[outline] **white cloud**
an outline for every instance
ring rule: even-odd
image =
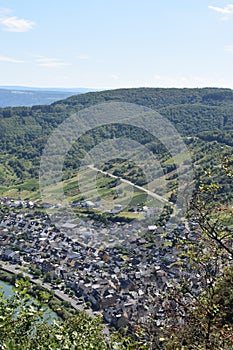
[[[49,68],[58,68],[64,66],[69,66],[70,64],[65,62],[61,59],[57,58],[43,57],[41,56],[36,59],[36,61],[38,66]]]
[[[89,60],[90,58],[90,56],[85,54],[81,54],[75,57],[79,60]]]
[[[233,54],[233,45],[226,45],[224,48],[225,51],[229,53]]]
[[[42,63],[38,64],[38,66],[50,68],[56,68],[69,65],[69,64],[61,62],[48,62],[46,63]]]
[[[114,80],[119,80],[120,79],[118,75],[114,74],[111,74],[109,77]]]
[[[26,32],[30,30],[35,26],[35,22],[26,19],[15,17],[17,16],[9,16],[9,12],[11,12],[12,11],[8,9],[4,9],[0,11],[0,23],[3,27],[3,30],[13,32]]]
[[[17,59],[12,58],[10,57],[4,56],[0,56],[0,62],[15,63],[24,63],[25,61]]]
[[[209,9],[213,10],[218,13],[222,15],[223,15],[222,19],[228,19],[232,14],[233,16],[233,4],[229,4],[224,7],[208,6]]]

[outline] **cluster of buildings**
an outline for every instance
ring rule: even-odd
[[[40,270],[43,275],[48,274],[52,275],[52,279],[58,279],[68,288],[73,291],[74,297],[78,300],[88,302],[93,310],[101,312],[106,322],[118,328],[126,326],[132,323],[139,323],[144,321],[152,314],[156,313],[158,325],[165,316],[165,302],[161,295],[165,295],[178,284],[181,279],[187,279],[194,287],[198,282],[194,275],[189,274],[180,268],[183,262],[180,257],[180,249],[176,243],[177,237],[181,239],[195,239],[195,222],[191,232],[187,224],[171,225],[163,229],[150,224],[145,231],[154,239],[147,240],[141,235],[135,233],[141,229],[130,224],[117,222],[106,225],[92,220],[80,221],[76,223],[67,222],[61,229],[56,228],[50,221],[43,209],[33,202],[17,201],[4,197],[0,199],[0,260],[23,266],[30,271]],[[114,244],[114,236],[122,237],[122,244]],[[105,237],[108,237],[108,246],[103,244]],[[102,243],[94,244],[95,240]]]

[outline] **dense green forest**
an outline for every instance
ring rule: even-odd
[[[125,102],[137,104],[153,109],[172,122],[176,129],[183,138],[191,154],[193,163],[200,169],[214,168],[219,172],[217,168],[220,158],[232,153],[233,139],[233,118],[232,114],[233,104],[233,91],[229,89],[206,88],[202,89],[181,89],[139,88],[137,89],[125,89],[86,93],[86,94],[74,96],[47,106],[20,107],[0,109],[1,126],[0,131],[1,162],[0,171],[0,187],[3,194],[9,186],[34,191],[38,188],[38,173],[41,155],[49,136],[56,127],[73,113],[94,105],[105,102]],[[65,162],[64,177],[73,177],[80,161],[88,150],[105,139],[123,136],[136,140],[145,145],[158,156],[161,165],[166,173],[173,171],[174,167],[169,160],[170,155],[161,143],[150,135],[141,130],[131,126],[127,128],[123,125],[111,124],[113,125],[105,125],[87,133],[72,148],[66,158]],[[139,179],[138,184],[143,184],[143,179]]]

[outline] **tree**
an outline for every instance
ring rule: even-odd
[[[189,222],[190,234],[184,236],[174,232],[174,242],[176,250],[179,254],[176,262],[177,266],[176,273],[180,276],[173,280],[169,280],[170,288],[164,295],[162,291],[158,298],[154,298],[154,305],[163,305],[164,316],[162,320],[155,314],[151,315],[150,321],[144,325],[140,325],[141,335],[153,349],[178,350],[231,350],[233,346],[233,249],[233,232],[224,222],[225,218],[222,217],[219,208],[222,204],[219,194],[221,186],[213,182],[213,174],[208,172],[207,177],[199,179],[186,221],[186,228]],[[222,164],[225,172],[225,179],[233,177],[232,162],[228,160]]]
[[[31,297],[27,293],[29,286],[29,282],[22,279],[16,282],[15,296],[5,299],[1,293],[0,298],[0,349],[13,350],[56,350],[60,349],[79,350],[110,350],[114,349],[121,350],[128,350],[132,349],[144,350],[149,349],[142,344],[142,345],[131,337],[122,335],[114,331],[107,335],[100,317],[92,317],[84,312],[79,312],[74,316],[70,317],[64,321],[55,321],[51,324],[48,323],[45,317],[44,303],[46,303],[46,299],[41,298],[32,301]]]
[[[170,339],[164,342],[165,349],[170,350],[175,349],[190,350],[199,349],[212,350],[216,349],[221,350],[230,350],[233,346],[233,274],[232,270],[233,248],[233,232],[228,227],[223,225],[221,216],[216,214],[220,205],[218,194],[221,186],[211,182],[212,174],[208,173],[209,180],[207,184],[200,181],[192,203],[189,214],[190,219],[195,221],[198,225],[196,236],[196,241],[180,241],[184,248],[182,254],[185,256],[188,263],[185,268],[187,274],[191,274],[196,277],[196,283],[200,287],[195,289],[185,278],[173,291],[170,297],[174,304],[173,314],[171,318],[171,323],[167,329]],[[224,165],[226,171],[225,175],[232,178],[233,173],[230,165],[231,161],[226,161]]]

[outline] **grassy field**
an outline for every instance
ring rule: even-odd
[[[148,207],[159,208],[163,207],[163,203],[156,199],[151,197],[141,190],[129,184],[123,182],[118,178],[114,178],[88,168],[87,169],[79,171],[77,176],[74,177],[57,184],[48,186],[46,189],[46,202],[53,204],[58,204],[56,194],[60,192],[64,193],[64,202],[58,202],[62,205],[75,202],[82,203],[86,201],[90,201],[94,203],[99,203],[99,207],[86,209],[82,207],[75,208],[75,211],[79,212],[81,216],[91,212],[101,213],[104,212],[111,212],[118,206],[122,210],[114,215],[120,218],[133,219],[141,219],[145,215],[140,212],[145,204]],[[26,180],[23,184],[18,185],[14,185],[9,188],[3,186],[0,188],[1,194],[15,199],[20,198],[28,199],[39,202],[41,201],[41,197],[38,183],[36,179]]]
[[[68,205],[66,204],[76,202],[81,204],[87,201],[93,202],[95,207],[86,209],[78,205],[75,211],[79,211],[81,216],[89,212],[98,213],[108,212],[112,213],[115,209],[115,216],[122,217],[129,219],[141,218],[145,213],[143,207],[154,208],[159,211],[165,205],[161,201],[150,196],[144,191],[120,180],[120,177],[128,179],[136,185],[138,179],[143,179],[143,171],[131,162],[127,161],[112,163],[105,170],[112,174],[118,175],[119,177],[114,178],[90,168],[82,168],[76,173],[77,175],[58,183],[47,186],[46,191],[46,196],[41,197],[39,186],[39,181],[36,179],[29,179],[21,184],[14,184],[9,187],[5,186],[0,187],[0,195],[4,195],[14,199],[21,198],[31,200],[39,203],[46,202],[53,204]],[[161,168],[145,163],[145,168],[151,171],[152,181],[143,187],[167,199],[176,187],[176,168],[167,174],[164,173]],[[183,162],[185,155],[181,154],[177,162]],[[166,165],[175,163],[170,157],[166,162]],[[118,206],[121,209],[119,214],[115,208]],[[58,197],[57,194],[63,194]]]

